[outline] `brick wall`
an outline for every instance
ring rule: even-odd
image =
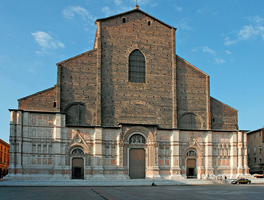
[[[57,64],[60,69],[58,75],[58,79],[60,83],[60,110],[66,113],[69,111],[70,113],[79,112],[72,109],[78,109],[83,108],[80,112],[84,112],[84,117],[87,117],[83,121],[82,125],[94,125],[97,96],[97,53],[96,49],[91,51],[87,52],[80,55]],[[81,103],[80,106],[76,106],[78,102]]]
[[[22,98],[18,100],[19,105],[18,108],[22,110],[33,111],[42,111],[53,112],[57,111],[57,101],[56,103],[57,94],[56,96],[57,89],[55,85],[54,87],[44,90],[26,97]]]
[[[207,129],[208,111],[208,100],[209,96],[208,91],[209,88],[207,79],[210,78],[206,74],[189,63],[177,55],[177,91],[178,125],[179,129],[180,128]],[[193,118],[193,120],[200,121],[200,125],[192,127],[188,126],[188,120],[184,121],[183,116],[187,114],[191,116],[185,117],[186,118]]]
[[[212,129],[215,130],[238,130],[237,121],[237,110],[215,99],[211,97],[211,117]]]
[[[107,126],[115,126],[119,123],[150,124],[158,124],[162,127],[172,127],[173,100],[172,91],[172,62],[173,58],[172,51],[175,47],[172,41],[175,40],[173,33],[176,30],[167,26],[140,12],[134,12],[107,20],[101,21],[102,59],[102,125]],[[128,81],[129,57],[130,53],[135,49],[139,49],[143,54],[145,58],[146,74],[146,83],[136,83]],[[125,17],[126,23],[122,22]]]

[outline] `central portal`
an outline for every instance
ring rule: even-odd
[[[195,179],[197,178],[196,169],[196,159],[188,159],[187,162],[187,178],[190,179]]]
[[[72,179],[84,179],[84,162],[83,158],[73,158],[72,161]]]
[[[129,152],[129,175],[131,179],[144,179],[145,177],[145,150],[140,148],[131,148]]]

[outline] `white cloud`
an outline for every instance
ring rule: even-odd
[[[226,36],[224,44],[227,46],[232,45],[230,44],[234,44],[237,42],[235,40],[231,40],[229,39],[231,38],[227,37]]]
[[[96,18],[89,14],[89,12],[84,8],[80,6],[68,6],[67,8],[62,11],[63,16],[68,19],[74,19],[74,18],[76,15],[80,17],[82,20],[87,21],[95,21],[96,19]]]
[[[226,49],[226,53],[230,55],[231,54],[233,53],[231,52],[227,50]]]
[[[191,20],[187,19],[184,19],[184,18],[180,20],[180,27],[183,29],[188,30],[192,30],[191,26],[188,24]]]
[[[31,33],[34,37],[35,41],[43,48],[46,49],[50,49],[63,48],[66,46],[63,43],[59,41],[54,39],[51,35],[47,33],[42,31],[37,31],[39,32]]]
[[[214,51],[208,47],[206,46],[202,48],[203,52],[207,52],[211,54],[214,54]]]
[[[182,10],[182,7],[180,7],[176,6],[176,10],[179,12],[183,11]]]
[[[204,7],[203,9],[200,9],[196,11],[199,15],[200,14],[204,12],[205,11]]]
[[[121,4],[123,2],[120,0],[114,0],[115,5],[117,5],[117,6]]]
[[[108,16],[112,15],[116,12],[112,10],[107,6],[103,7],[102,8],[102,12],[106,14]]]
[[[257,15],[252,17],[247,17],[248,20],[257,24],[262,24],[264,22],[264,18],[262,18]]]
[[[223,59],[217,58],[216,58],[215,59],[216,64],[222,64],[227,62]]]
[[[246,40],[250,38],[255,35],[258,35],[259,33],[259,31],[255,29],[252,25],[248,26],[244,26],[243,29],[240,30],[238,34],[238,38],[242,40]]]
[[[244,26],[241,30],[238,31],[238,39],[243,40],[247,40],[253,38],[259,37],[259,36],[263,38],[264,40],[264,26],[262,25],[264,22],[264,18],[262,18],[258,16],[254,16],[252,17],[247,17],[247,18],[252,24]]]

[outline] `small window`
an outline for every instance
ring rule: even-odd
[[[148,25],[150,26],[151,25],[151,21],[148,21]]]
[[[259,147],[259,153],[263,152],[262,151],[262,147],[260,145]]]
[[[56,102],[53,102],[53,107],[56,107]]]
[[[126,23],[126,18],[123,18],[123,23]]]
[[[256,157],[254,157],[254,163],[256,163]]]
[[[262,159],[260,157],[259,162],[260,163],[262,163]]]

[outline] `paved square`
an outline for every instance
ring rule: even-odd
[[[126,199],[124,200],[145,199],[169,200],[176,199],[187,199],[197,200],[201,199],[206,200],[214,200],[229,199],[238,200],[259,199],[263,199],[264,193],[264,184],[244,185],[231,185],[207,185],[185,186],[158,186],[154,187],[150,186],[134,187],[0,187],[0,200],[27,200],[31,199],[38,200],[62,200],[71,199],[76,200],[81,199],[90,200],[103,200],[101,199],[117,200]]]

